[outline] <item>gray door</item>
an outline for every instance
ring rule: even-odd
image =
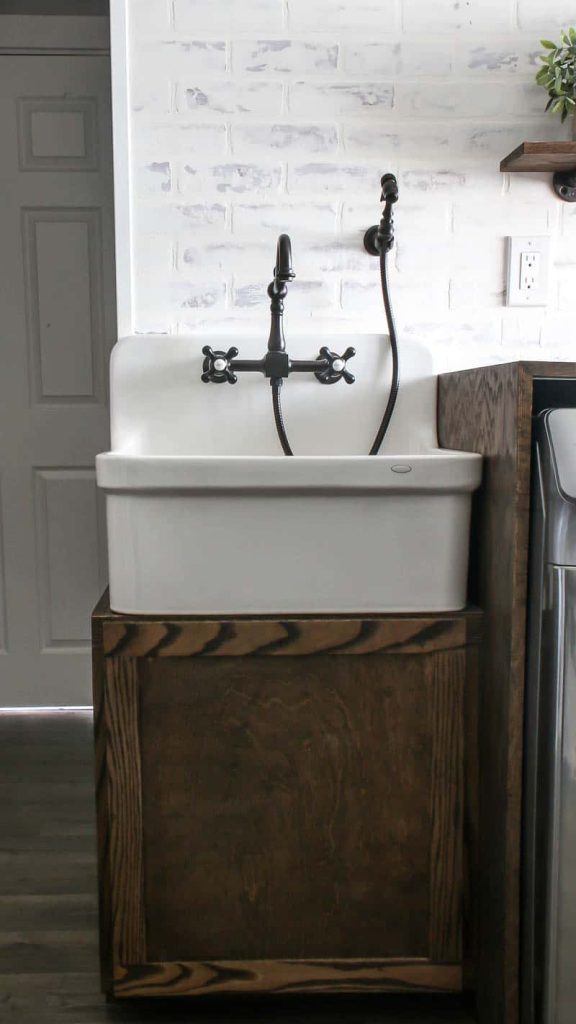
[[[0,340],[0,706],[90,704],[89,612],[106,582],[105,532],[94,480],[94,455],[108,446],[107,363],[116,328],[114,289],[112,152],[110,116],[109,57],[94,55],[0,56]]]

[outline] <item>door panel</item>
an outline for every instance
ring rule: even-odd
[[[448,635],[459,620],[311,621],[234,620],[230,621],[118,619],[103,600],[94,617],[95,702],[103,989],[123,998],[229,992],[460,990],[470,956],[473,909],[468,904],[466,932],[462,926],[472,864],[476,865],[476,648],[454,647]]]
[[[4,143],[0,151],[0,229],[4,243],[0,255],[0,276],[2,372],[0,376],[0,609],[0,706],[90,704],[89,613],[105,583],[106,557],[102,510],[96,489],[93,467],[95,453],[108,447],[107,364],[115,333],[112,160],[109,58],[98,55],[74,56],[1,56],[0,126]]]

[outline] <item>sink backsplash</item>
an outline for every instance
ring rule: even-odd
[[[545,95],[533,83],[540,35],[552,35],[574,15],[566,0],[471,0],[467,3],[419,0],[135,0],[128,0],[129,129],[131,140],[133,331],[147,333],[252,332],[265,342],[268,330],[266,287],[272,268],[276,235],[284,229],[292,236],[296,277],[286,304],[286,332],[378,331],[384,326],[376,263],[362,251],[362,232],[379,217],[379,177],[386,170],[398,174],[401,193],[396,215],[397,251],[392,283],[401,333],[430,345],[437,369],[518,357],[560,358],[571,354],[575,297],[576,223],[574,209],[553,197],[548,176],[501,175],[498,160],[525,138],[545,139],[565,134],[558,120],[543,114]],[[557,259],[548,309],[516,310],[503,307],[505,236],[524,233],[554,235]],[[122,72],[121,45],[113,57]],[[116,74],[116,101],[124,83]],[[124,128],[116,118],[117,141]]]
[[[146,336],[124,337],[113,350],[111,406],[112,448],[133,454],[282,455],[273,422],[270,383],[260,374],[244,374],[236,385],[203,383],[200,378],[203,358],[201,351],[207,336]],[[339,340],[354,346],[358,352],[350,364],[356,378],[355,383],[323,386],[311,375],[295,374],[283,385],[282,394],[285,423],[296,455],[366,455],[376,433],[388,395],[390,372],[387,338],[376,335],[348,335]],[[408,340],[404,345],[401,389],[390,428],[380,453],[416,453],[436,446],[436,383],[428,350]],[[210,336],[211,343],[224,349],[235,344],[244,358],[261,357],[263,349],[261,341],[252,336],[230,335]],[[331,338],[304,334],[290,337],[292,358],[315,358],[320,345],[330,343]]]

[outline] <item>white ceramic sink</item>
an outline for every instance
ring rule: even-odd
[[[236,452],[247,411],[241,383],[235,387],[198,384],[202,345],[207,339],[126,338],[115,352],[112,369],[112,451],[97,457],[97,481],[106,493],[112,609],[134,614],[270,614],[403,612],[453,610],[465,606],[471,493],[480,484],[481,456],[437,449],[435,438],[435,382],[431,374],[418,376],[419,354],[404,352],[406,391],[395,418],[394,449],[376,457],[329,454],[304,454],[291,458],[266,453],[276,447],[267,381],[259,377],[248,386],[264,449],[253,454],[225,454],[228,445]],[[307,409],[317,395],[324,403],[332,392],[333,446],[349,443],[349,431],[343,432],[354,387],[306,387]],[[386,393],[386,366],[381,367],[382,388],[368,409],[357,408],[352,431],[370,433]],[[366,380],[366,395],[378,390],[378,381]],[[365,339],[345,337],[341,342],[359,347]],[[203,437],[207,454],[198,453],[198,436]],[[300,347],[311,356],[310,346],[319,343],[309,340]],[[211,414],[210,400],[218,400],[218,414]],[[353,368],[362,380],[362,362]]]

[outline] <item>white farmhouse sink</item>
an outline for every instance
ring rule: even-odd
[[[262,437],[259,445],[252,421],[247,431],[254,454],[226,454],[227,445],[236,452],[247,411],[244,379],[234,387],[199,383],[203,339],[143,337],[124,339],[115,350],[112,369],[112,452],[97,457],[97,481],[106,493],[109,549],[111,606],[115,611],[139,614],[270,614],[403,612],[456,610],[465,605],[471,493],[480,483],[481,456],[437,449],[435,438],[435,380],[422,372],[421,350],[404,352],[405,396],[398,401],[393,450],[378,456],[303,453],[292,458],[267,453],[276,449],[268,385],[260,376],[248,383],[249,397]],[[381,366],[378,380],[365,379],[364,407],[356,406],[354,420],[346,403],[364,401],[351,387],[304,386],[307,410],[318,397],[328,411],[327,393],[331,393],[333,445],[347,447],[350,432],[364,430],[363,446],[366,451],[386,396],[386,365]],[[319,339],[303,340],[294,355],[315,356]],[[350,343],[371,350],[364,337],[338,339],[343,348]],[[382,338],[371,346],[376,359],[386,346]],[[208,339],[214,347],[227,347],[232,339]],[[362,382],[362,359],[353,369]],[[209,405],[218,398],[218,417]],[[306,439],[299,423],[301,448]],[[247,358],[255,353],[246,342]]]

